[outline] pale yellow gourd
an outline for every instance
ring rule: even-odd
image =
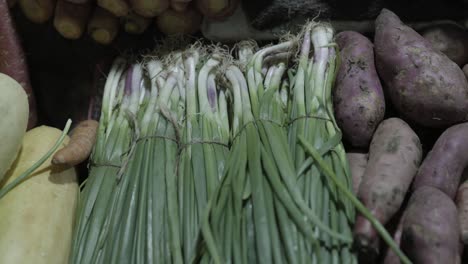
[[[5,195],[0,201],[0,263],[23,264],[67,264],[70,251],[73,227],[79,189],[77,181],[77,176],[75,168],[55,166],[51,164],[51,157],[28,178]],[[28,131],[24,137],[22,147],[17,158],[1,183],[0,188],[12,181],[31,166],[51,149],[61,134],[60,130],[51,127],[41,126]],[[70,139],[66,138],[64,144]]]
[[[29,107],[26,93],[19,83],[7,75],[0,73],[0,182],[4,175],[9,168],[16,157],[26,131],[29,113]]]

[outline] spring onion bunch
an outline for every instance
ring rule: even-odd
[[[351,231],[356,209],[369,218],[383,238],[404,262],[408,262],[386,231],[351,192],[351,179],[340,133],[333,115],[331,93],[338,65],[336,46],[333,42],[333,30],[326,24],[312,23],[305,26],[302,34],[274,45],[258,48],[254,42],[241,42],[236,47],[236,58],[222,49],[197,43],[181,50],[171,51],[163,47],[137,64],[120,58],[115,61],[105,84],[97,141],[90,160],[90,173],[80,197],[70,263],[331,263],[357,263]]]

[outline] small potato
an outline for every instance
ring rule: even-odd
[[[379,221],[385,225],[394,215],[400,208],[409,187],[413,179],[417,172],[422,156],[422,150],[420,140],[413,130],[403,120],[396,118],[390,118],[383,121],[378,127],[372,139],[369,151],[369,157],[366,169],[359,187],[358,197],[362,202]],[[364,249],[378,251],[378,235],[370,222],[363,216],[359,214],[356,219],[356,223],[354,227],[354,234],[356,242]]]
[[[429,186],[424,186],[415,191],[411,197],[408,206],[403,215],[401,243],[401,247],[410,259],[416,264],[420,264],[461,263],[459,225],[457,214],[457,209],[452,199],[440,190]]]

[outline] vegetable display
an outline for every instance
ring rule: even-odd
[[[410,262],[393,242],[384,228],[353,194],[349,166],[333,112],[332,91],[338,66],[336,49],[333,43],[333,29],[326,24],[312,23],[305,26],[301,35],[268,47],[258,47],[252,42],[237,43],[234,57],[219,46],[208,46],[196,43],[177,50],[161,47],[138,62],[122,57],[116,59],[106,81],[96,144],[90,159],[91,170],[81,194],[70,263],[152,263],[157,260],[167,263],[218,263],[231,262],[254,263],[262,262],[299,263],[311,261],[315,263],[343,262],[357,263],[357,254],[352,247],[352,227],[356,209],[370,220],[373,226],[404,263]]]
[[[86,86],[89,102],[80,101],[75,109],[83,110],[64,114],[78,120],[69,137],[70,119],[62,131],[48,126],[26,129],[35,124],[31,101],[27,67],[4,0],[0,0],[0,12],[8,15],[0,25],[7,32],[0,42],[0,82],[0,146],[0,263],[136,263],[357,263],[364,259],[387,264],[464,263],[463,246],[468,243],[468,120],[468,69],[465,51],[466,34],[454,23],[432,24],[416,32],[390,10],[382,9],[375,22],[375,35],[369,35],[347,30],[336,32],[332,25],[317,20],[307,22],[296,35],[288,34],[269,44],[246,40],[226,45],[188,37],[171,36],[157,43],[154,50],[121,50],[119,57],[103,56],[93,61]],[[30,19],[44,23],[52,18],[55,29],[66,38],[77,39],[89,34],[99,44],[110,45],[121,31],[131,34],[143,34],[155,24],[166,35],[190,35],[196,33],[203,19],[215,21],[230,15],[239,4],[237,0],[19,0],[19,6]]]

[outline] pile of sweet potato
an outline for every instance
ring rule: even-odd
[[[334,106],[338,124],[342,130],[347,146],[349,163],[354,182],[354,189],[358,197],[382,224],[394,233],[394,238],[413,263],[462,263],[463,243],[468,243],[468,182],[464,183],[463,171],[468,167],[468,83],[462,67],[468,62],[468,34],[464,28],[455,24],[436,25],[417,32],[400,20],[399,16],[384,8],[375,20],[375,35],[364,36],[357,32],[342,31],[335,38],[340,50],[341,63],[334,91]],[[359,214],[356,219],[354,233],[356,244],[367,257],[373,256],[383,263],[399,263],[398,259],[391,251],[387,251],[370,222]]]

